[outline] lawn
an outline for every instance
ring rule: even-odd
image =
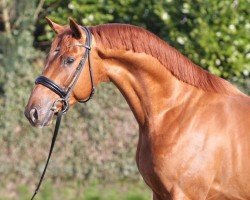
[[[39,200],[151,200],[151,195],[150,191],[144,183],[118,183],[105,185],[95,184],[91,184],[91,186],[84,186],[81,184],[74,183],[54,184],[48,181],[46,181],[39,192],[36,199]],[[10,197],[10,194],[0,190],[0,200],[27,200],[31,198],[31,193],[28,185],[20,185],[16,190],[14,195],[11,195],[16,197]]]

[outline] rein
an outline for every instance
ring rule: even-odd
[[[83,100],[79,100],[80,103],[85,103],[91,99],[94,94],[95,89],[94,85],[93,74],[91,64],[90,56],[92,37],[90,30],[86,27],[82,27],[86,34],[86,41],[84,45],[80,45],[86,49],[84,54],[80,61],[80,62],[73,76],[73,78],[71,82],[66,90],[61,87],[57,84],[48,78],[44,76],[40,76],[35,80],[35,84],[40,84],[48,88],[54,92],[54,93],[58,94],[60,98],[55,101],[52,106],[51,109],[53,111],[57,110],[57,104],[58,102],[62,103],[62,108],[59,112],[58,110],[57,116],[56,123],[53,135],[49,152],[46,163],[44,169],[37,186],[31,200],[33,200],[38,192],[41,184],[44,178],[54,146],[58,133],[62,117],[62,115],[68,111],[69,107],[69,98],[76,83],[81,73],[85,66],[86,61],[88,60],[89,66],[89,72],[91,84],[91,91],[89,97]]]

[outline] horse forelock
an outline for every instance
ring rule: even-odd
[[[51,51],[53,51],[57,48],[59,47],[61,51],[60,50],[60,54],[62,54],[70,50],[71,47],[75,45],[72,44],[75,38],[73,34],[73,33],[69,27],[66,27],[64,31],[56,36],[53,42],[52,43],[51,47]],[[85,40],[85,37],[84,37],[78,42],[83,44]]]
[[[100,25],[91,27],[91,31],[94,37],[98,44],[100,44],[106,48],[114,49],[131,50],[137,53],[141,53],[143,52],[154,57],[172,73],[179,80],[196,87],[202,89],[206,91],[211,91],[219,93],[232,93],[234,90],[232,86],[226,81],[208,72],[196,65],[190,60],[179,52],[174,48],[167,44],[167,43],[148,31],[142,28],[130,25],[120,24],[108,24],[104,25]]]

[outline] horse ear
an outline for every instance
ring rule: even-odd
[[[51,20],[47,17],[44,18],[47,20],[47,21],[49,25],[57,35],[59,33],[65,28],[62,27],[64,26],[62,26],[58,24],[57,24]]]
[[[78,24],[71,18],[69,18],[69,21],[70,27],[75,37],[78,39],[82,38],[83,31],[82,30]]]

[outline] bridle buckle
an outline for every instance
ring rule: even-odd
[[[60,98],[56,100],[53,104],[51,108],[52,111],[54,112],[58,110],[57,104],[59,103],[62,104],[62,108],[60,112],[65,113],[68,111],[69,107],[69,103],[66,99],[62,98]]]

